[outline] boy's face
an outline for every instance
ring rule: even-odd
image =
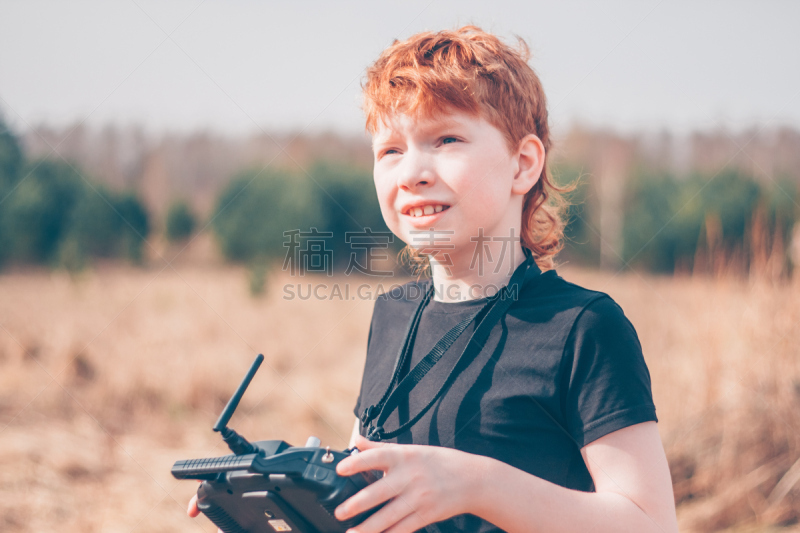
[[[474,253],[480,237],[519,237],[523,197],[513,177],[520,171],[519,159],[510,153],[502,133],[484,119],[463,113],[450,113],[439,119],[420,119],[398,114],[389,117],[373,135],[374,179],[383,217],[391,231],[406,243],[424,253],[440,250],[445,253],[458,256]]]

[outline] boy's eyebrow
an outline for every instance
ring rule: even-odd
[[[436,130],[444,128],[457,127],[464,125],[460,121],[450,116],[446,116],[437,118],[425,120],[430,124],[421,130],[425,133],[431,130]],[[385,142],[386,138],[391,138],[393,133],[391,129],[389,134],[383,137],[379,137],[379,135],[373,136],[371,143],[372,148],[374,152],[377,143],[381,142]]]

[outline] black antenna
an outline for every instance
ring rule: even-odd
[[[213,428],[214,431],[220,432],[224,440],[232,451],[237,455],[241,455],[260,452],[257,448],[251,444],[243,437],[238,434],[233,430],[226,426],[235,411],[244,393],[264,359],[263,354],[258,354],[244,378],[224,409]]]

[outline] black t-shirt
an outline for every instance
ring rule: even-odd
[[[657,421],[651,390],[650,377],[636,332],[620,307],[607,295],[569,283],[551,269],[524,286],[519,299],[494,326],[482,350],[458,376],[449,389],[415,425],[389,442],[443,446],[491,457],[556,484],[573,489],[590,492],[595,489],[579,448],[613,431],[645,421]],[[366,407],[377,403],[387,388],[410,319],[431,281],[413,282],[377,298],[374,308],[362,385],[354,413],[358,418]],[[486,299],[449,303],[431,300],[423,311],[407,371],[429,352],[445,332],[486,304]],[[383,424],[387,433],[417,414],[437,392],[466,345],[474,328],[474,322]],[[502,530],[473,515],[461,515],[425,528],[430,532],[498,532]]]

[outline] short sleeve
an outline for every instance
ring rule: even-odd
[[[575,322],[566,343],[564,360],[570,365],[566,370],[569,374],[564,402],[565,416],[569,431],[578,444],[582,447],[603,436],[628,426],[648,421],[657,421],[652,395],[650,376],[636,331],[619,306],[610,297],[603,295],[586,306]]]

